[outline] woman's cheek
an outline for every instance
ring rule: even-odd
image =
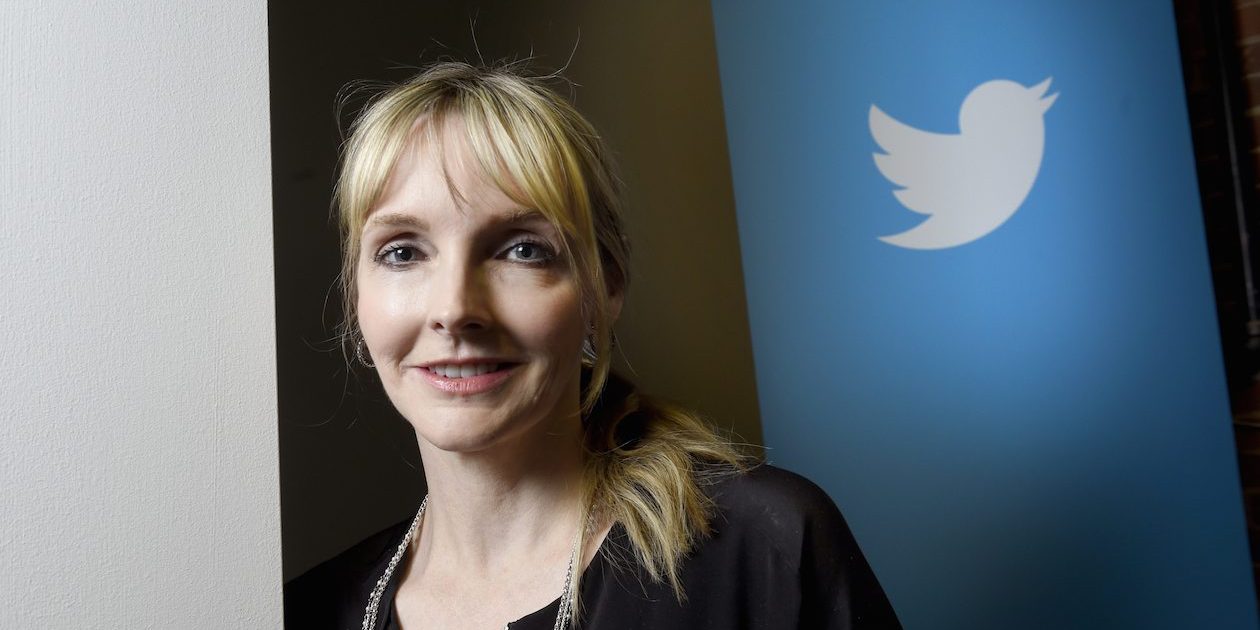
[[[585,334],[585,326],[580,314],[580,302],[576,289],[566,283],[544,288],[534,287],[529,295],[521,295],[506,307],[513,311],[513,318],[519,323],[515,327],[518,331],[525,332],[554,351],[568,350],[579,351]]]
[[[417,307],[424,301],[417,295],[414,287],[410,288],[387,282],[383,283],[366,283],[360,286],[358,306],[359,325],[376,363],[398,363],[412,349],[409,340],[414,340],[417,328],[422,325],[422,315]]]

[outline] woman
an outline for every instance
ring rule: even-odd
[[[483,69],[460,63],[440,63],[378,97],[356,121],[345,150],[336,194],[344,237],[344,287],[348,328],[357,358],[376,371],[390,399],[416,431],[429,492],[415,517],[381,532],[299,578],[286,588],[288,628],[654,628],[898,628],[896,618],[835,506],[816,486],[790,473],[751,463],[693,414],[648,399],[609,371],[612,330],[626,293],[628,248],[619,217],[620,193],[607,150],[590,124],[539,80],[522,77],[509,68]]]

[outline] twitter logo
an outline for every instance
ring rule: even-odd
[[[929,218],[907,231],[879,238],[886,243],[910,249],[943,249],[966,244],[989,234],[1010,218],[1026,199],[1037,177],[1042,162],[1045,130],[1043,116],[1058,97],[1058,93],[1046,96],[1051,78],[1029,88],[1010,80],[992,80],[975,87],[964,100],[959,113],[959,134],[945,134],[920,130],[896,120],[872,103],[869,112],[870,133],[883,152],[873,154],[877,168],[889,181],[900,188],[892,193],[903,206]]]

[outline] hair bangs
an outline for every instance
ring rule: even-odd
[[[591,289],[602,286],[596,241],[590,219],[591,209],[587,189],[585,168],[563,130],[563,122],[542,114],[552,112],[555,108],[538,102],[539,96],[529,91],[512,92],[509,99],[491,91],[475,90],[461,94],[459,112],[468,149],[484,177],[515,202],[541,213],[563,236],[561,246],[572,273],[579,276],[584,308],[601,310],[591,302],[598,301],[598,292]]]

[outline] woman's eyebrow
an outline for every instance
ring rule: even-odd
[[[503,216],[502,222],[512,224],[527,223],[537,221],[547,221],[546,217],[538,210],[529,208],[519,208],[511,211]]]
[[[366,232],[375,228],[406,229],[417,232],[428,232],[429,222],[425,219],[408,213],[396,212],[383,212],[371,215],[362,231]],[[539,210],[528,208],[516,208],[501,215],[493,220],[493,224],[504,226],[521,226],[533,223],[540,223],[550,227],[551,223]]]
[[[427,222],[422,219],[406,213],[383,213],[379,214],[374,214],[368,221],[365,230],[374,226],[391,227],[406,227],[415,229],[419,231],[425,230],[428,226]]]

